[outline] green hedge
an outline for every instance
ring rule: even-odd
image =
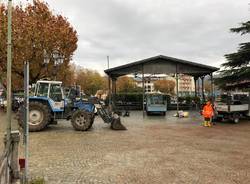
[[[142,102],[143,98],[143,94],[137,93],[133,93],[125,94],[119,93],[121,94],[116,94],[114,97],[116,101],[132,102]]]
[[[184,103],[189,105],[193,103],[191,102],[198,103],[198,105],[201,101],[202,100],[198,97],[188,96],[184,97],[179,97],[178,99],[179,103],[183,103],[186,102]]]
[[[142,108],[143,94],[141,93],[120,93],[113,96],[116,103],[116,107],[121,109],[123,108],[127,108],[133,110],[141,110]],[[196,104],[200,105],[201,101],[199,97],[187,96],[185,97],[179,97],[179,104],[188,108]],[[175,104],[171,104],[171,97],[168,95],[166,95],[167,104],[170,109],[173,108],[175,108],[176,105]],[[108,101],[109,97],[107,97],[105,101],[105,104],[108,105]]]
[[[125,102],[136,102],[141,103],[143,99],[143,94],[141,93],[120,93],[113,96],[114,97],[116,102],[120,101]],[[200,103],[201,99],[199,97],[187,96],[185,97],[179,97],[178,100],[179,98],[179,103],[183,103],[186,102],[186,104],[191,104],[192,102],[196,103]],[[166,95],[167,103],[170,104],[171,98],[169,95]],[[105,103],[106,101],[106,105],[108,102],[109,96],[108,98],[107,96]]]
[[[122,101],[123,102],[129,102],[142,103],[143,99],[143,94],[141,93],[120,93],[113,96],[114,97],[116,102]],[[169,104],[170,102],[170,96],[168,95],[166,95],[166,99]],[[106,100],[108,103],[108,96]],[[145,97],[146,99],[146,95],[145,93]]]

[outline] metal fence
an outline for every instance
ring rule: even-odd
[[[0,184],[9,184],[11,182],[10,179],[10,168],[9,164],[10,165],[9,161],[10,155],[9,151],[5,149],[4,152],[5,153],[1,156],[0,161]]]
[[[14,180],[19,178],[19,174],[18,157],[18,145],[20,140],[20,136],[19,131],[12,131],[11,134],[11,140],[9,146],[7,143],[5,137],[4,143],[5,141],[5,146],[4,151],[0,158],[0,184],[11,184]]]

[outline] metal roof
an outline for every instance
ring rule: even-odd
[[[219,70],[219,68],[202,64],[189,61],[162,55],[157,55],[159,56],[152,57],[134,62],[123,65],[116,67],[104,70],[105,73],[111,77],[117,77],[133,73],[142,73],[142,71],[146,74],[162,74],[177,73],[181,73],[190,75],[195,77],[202,76],[212,73],[218,70]]]

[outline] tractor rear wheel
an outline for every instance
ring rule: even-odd
[[[80,131],[86,131],[91,128],[92,125],[94,120],[92,114],[87,112],[83,110],[78,110],[74,112],[72,116],[71,123],[75,130]]]
[[[29,104],[29,131],[32,132],[40,131],[44,129],[48,123],[50,118],[50,114],[49,110],[47,106],[39,102],[31,101]],[[19,108],[18,115],[18,122],[20,126],[24,128],[24,124],[23,119],[24,121],[24,115],[25,111],[24,110],[24,106],[23,106]]]

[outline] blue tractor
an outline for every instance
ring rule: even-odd
[[[113,130],[127,130],[121,123],[119,116],[103,106],[97,98],[92,98],[87,101],[79,97],[79,91],[75,88],[71,88],[66,96],[62,87],[62,81],[58,81],[38,80],[35,86],[34,96],[29,96],[29,130],[34,132],[42,130],[51,124],[57,124],[57,119],[64,119],[71,120],[71,123],[75,130],[82,131],[86,131],[91,128],[95,118],[95,111],[97,111],[97,114],[103,119],[105,123],[110,123]],[[24,127],[24,106],[21,106],[17,114],[17,118],[20,126]]]

